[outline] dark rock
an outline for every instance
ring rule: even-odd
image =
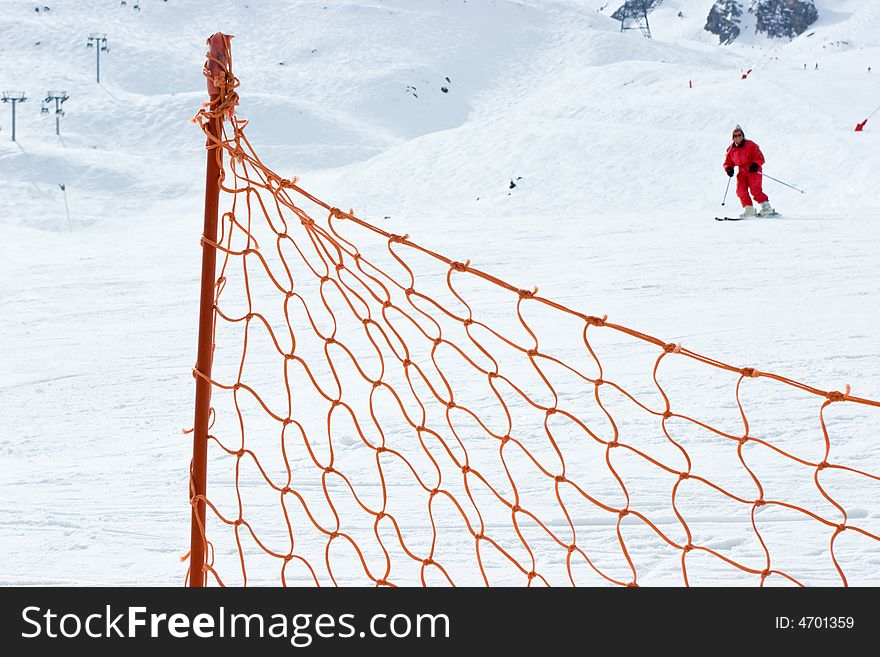
[[[709,32],[718,35],[720,44],[728,44],[735,40],[740,33],[740,24],[744,5],[748,5],[748,11],[755,16],[756,22],[755,29],[757,33],[762,33],[771,38],[793,38],[805,32],[807,28],[817,20],[818,13],[813,0],[717,0],[710,10],[705,28]]]
[[[739,24],[743,13],[741,3],[736,0],[717,0],[711,8],[706,21],[705,30],[718,36],[720,44],[731,44],[740,34]]]
[[[813,0],[753,0],[749,11],[756,16],[756,32],[763,33],[770,37],[779,38],[787,37],[791,39],[803,33],[812,24],[818,19],[818,13]]]

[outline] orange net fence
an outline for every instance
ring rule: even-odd
[[[246,122],[235,116],[237,82],[228,63],[221,76],[214,75],[220,98],[196,117],[221,168],[222,214],[216,248],[220,262],[214,290],[214,351],[211,375],[194,369],[194,376],[211,383],[207,492],[191,491],[191,503],[207,506],[207,520],[198,527],[207,582],[223,585],[647,585],[656,584],[821,585],[876,584],[880,551],[880,474],[866,441],[877,435],[880,403],[841,391],[825,391],[759,369],[729,365],[597,316],[581,313],[384,230],[320,200],[263,165],[244,133]],[[223,134],[214,138],[207,126],[223,119]]]

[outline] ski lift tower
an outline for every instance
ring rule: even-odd
[[[54,112],[56,121],[56,135],[60,135],[60,119],[65,114],[61,106],[69,97],[65,91],[50,91],[47,92],[47,97],[43,100],[43,104],[40,112],[45,115],[50,114],[50,110],[49,106],[54,100],[55,106]]]
[[[3,91],[0,99],[3,103],[12,102],[12,141],[16,141],[16,103],[25,102],[27,99],[25,92],[21,92]]]
[[[96,82],[100,85],[100,52],[109,52],[107,41],[106,34],[102,33],[90,33],[87,43],[87,48],[95,47],[96,57]]]
[[[656,0],[626,0],[624,4],[616,11],[612,14],[612,18],[620,21],[621,25],[621,31],[630,30],[640,30],[644,37],[651,38],[651,34],[647,14],[657,4]]]

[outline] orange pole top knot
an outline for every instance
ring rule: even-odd
[[[217,32],[208,38],[206,42],[209,46],[209,50],[206,54],[207,87],[210,95],[216,95],[220,93],[220,85],[226,83],[227,79],[231,77],[231,51],[230,42],[233,36]]]

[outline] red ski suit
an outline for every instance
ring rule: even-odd
[[[737,194],[743,207],[752,206],[752,200],[749,194],[750,190],[755,202],[762,203],[769,198],[762,192],[762,180],[761,167],[765,161],[763,154],[757,144],[744,138],[739,146],[732,144],[728,147],[723,165],[725,169],[735,166],[740,167],[737,176]],[[749,166],[753,163],[758,163],[758,171],[753,173],[749,172]]]

